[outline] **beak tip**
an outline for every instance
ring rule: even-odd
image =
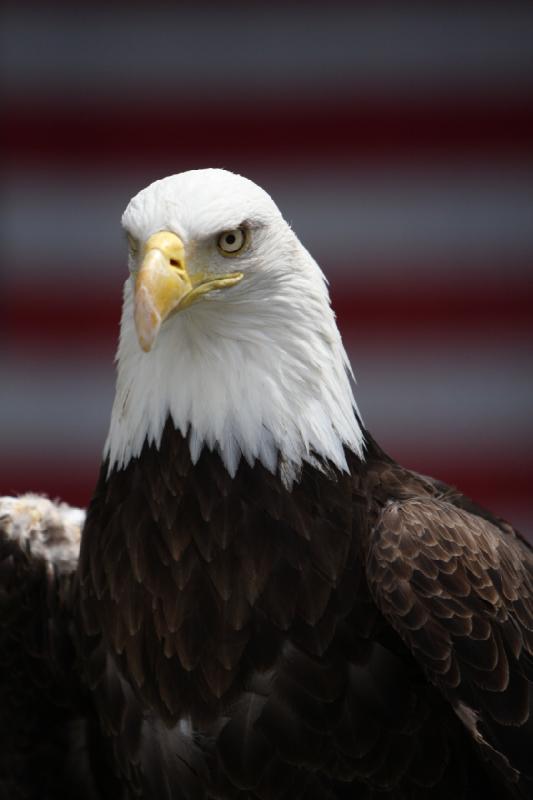
[[[152,342],[146,340],[141,337],[139,337],[139,344],[143,352],[148,353],[149,353],[152,348]]]
[[[146,289],[144,287],[137,293],[135,305],[134,316],[135,326],[140,347],[146,353],[150,352],[161,326],[162,320],[153,303]]]

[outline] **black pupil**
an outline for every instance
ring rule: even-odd
[[[236,240],[236,236],[233,234],[228,234],[226,237],[226,243],[230,245],[234,244]]]

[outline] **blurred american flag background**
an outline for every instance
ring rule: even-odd
[[[313,2],[255,3],[30,2],[4,3],[1,53],[4,90],[4,192],[2,216],[0,462],[0,494],[31,489],[85,505],[94,486],[114,390],[114,357],[127,252],[118,221],[129,198],[153,179],[194,167],[222,166],[248,176],[268,190],[329,278],[333,301],[358,382],[357,397],[365,422],[384,448],[404,464],[453,483],[527,532],[533,529],[532,467],[533,463],[533,189],[533,5],[515,3]]]

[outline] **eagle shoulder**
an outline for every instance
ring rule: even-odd
[[[95,733],[95,720],[88,712],[76,666],[76,656],[72,633],[72,591],[77,564],[84,511],[64,504],[56,504],[39,495],[27,494],[21,497],[0,497],[0,674],[0,738],[4,744],[0,753],[0,796],[34,798],[74,796],[84,800],[95,800],[100,796],[93,774],[93,755],[89,755]]]
[[[406,644],[432,684],[442,692],[478,746],[482,754],[515,790],[517,797],[528,797],[533,777],[528,743],[533,734],[533,555],[526,543],[508,526],[464,508],[450,497],[421,496],[387,502],[378,518],[369,543],[366,566],[370,590],[380,610]]]

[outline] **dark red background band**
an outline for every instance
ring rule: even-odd
[[[137,98],[120,97],[74,98],[61,96],[7,101],[4,105],[4,147],[14,161],[43,164],[54,158],[64,165],[102,166],[118,160],[122,169],[133,161],[139,170],[142,164],[179,163],[180,170],[195,166],[209,155],[209,164],[230,166],[234,163],[289,166],[295,159],[320,158],[326,163],[332,158],[355,158],[359,161],[392,158],[450,156],[456,158],[499,154],[517,161],[532,156],[533,126],[533,103],[530,93],[498,95],[497,91],[487,96],[452,96],[440,93],[431,98],[358,96],[291,98],[262,96],[260,104],[243,97],[243,114],[229,114],[218,98],[204,99],[198,104],[191,98],[180,96],[173,105],[169,97],[143,99],[140,107]]]

